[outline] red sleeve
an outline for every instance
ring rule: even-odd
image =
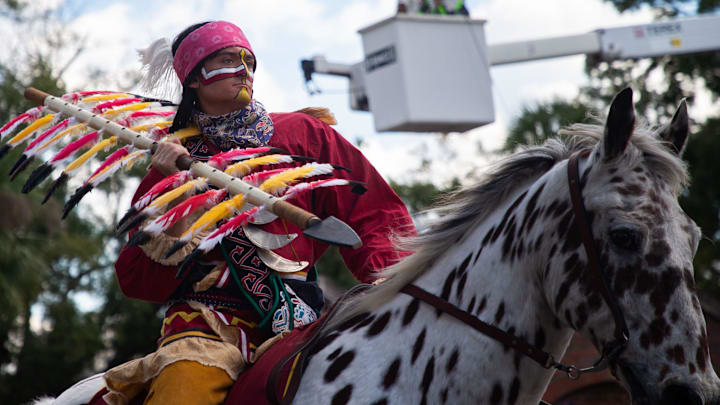
[[[318,120],[303,114],[286,114],[290,116],[299,116],[293,121],[291,138],[286,146],[294,153],[300,153],[298,149],[322,163],[332,163],[350,169],[350,173],[336,171],[336,177],[351,179],[366,183],[368,191],[361,195],[353,193],[346,187],[333,187],[315,190],[312,197],[312,211],[321,217],[334,216],[346,223],[356,231],[364,243],[359,249],[341,248],[340,252],[347,266],[360,282],[371,282],[375,280],[377,271],[389,266],[407,253],[395,250],[391,239],[393,234],[406,235],[414,233],[415,229],[405,205],[361,152],[332,128]]]
[[[115,265],[116,275],[122,292],[129,297],[159,303],[165,303],[180,284],[182,280],[175,277],[177,266],[168,266],[162,265],[147,257],[139,246],[130,247],[125,246],[120,253]],[[163,177],[161,173],[155,169],[151,169],[140,184],[132,200],[133,203]]]

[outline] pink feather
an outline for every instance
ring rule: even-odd
[[[81,98],[94,95],[103,94],[107,94],[116,93],[116,91],[109,91],[103,90],[105,91],[83,91],[65,94],[60,97],[65,101],[68,101],[74,104],[78,102]]]
[[[111,165],[123,157],[129,154],[131,145],[127,145],[115,151],[106,158],[102,163],[88,178],[83,184],[87,184],[90,179],[107,167]]]
[[[188,170],[177,172],[157,182],[154,186],[135,202],[133,208],[138,211],[144,208],[160,195],[183,184],[190,179],[192,176]]]
[[[217,229],[202,240],[198,246],[199,249],[207,253],[211,250],[226,236],[232,233],[238,228],[247,224],[262,207],[254,207],[254,208],[244,211],[226,222]]]
[[[30,109],[11,120],[0,128],[0,140],[13,131],[20,125],[37,119],[40,115],[44,108],[44,106],[38,106]]]
[[[242,180],[246,182],[255,186],[259,186],[262,183],[269,178],[286,170],[289,170],[286,168],[278,168],[250,174],[243,177]]]
[[[99,138],[99,131],[94,131],[87,134],[66,146],[55,155],[50,161],[51,164],[59,161],[71,155],[82,147],[90,145],[95,143]]]
[[[31,142],[26,148],[24,152],[30,155],[32,155],[37,146],[39,146],[41,142],[50,137],[55,135],[61,130],[67,128],[72,118],[68,118],[56,124],[46,131],[41,134]]]
[[[163,215],[156,219],[151,223],[146,226],[143,230],[156,235],[164,231],[181,219],[191,214],[201,208],[209,208],[216,205],[226,197],[227,192],[224,188],[219,190],[210,190],[198,195],[189,198],[168,211]]]
[[[93,109],[93,113],[103,113],[105,110],[124,105],[137,102],[141,102],[143,99],[134,97],[132,98],[124,98],[110,101],[96,105]]]
[[[217,169],[222,170],[227,166],[229,162],[253,158],[261,154],[269,152],[273,148],[269,147],[258,147],[254,148],[234,149],[229,151],[216,154],[209,159],[207,163]]]

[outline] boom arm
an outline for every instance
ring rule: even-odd
[[[640,25],[600,29],[588,33],[535,40],[520,41],[486,46],[489,65],[493,66],[581,54],[596,55],[602,60],[638,58],[712,51],[720,49],[720,15],[663,21]],[[310,83],[313,73],[318,73],[346,77],[350,79],[350,104],[352,109],[368,111],[368,103],[364,84],[365,80],[365,73],[362,62],[354,64],[330,63],[322,55],[316,55],[310,60],[301,61],[306,81]]]

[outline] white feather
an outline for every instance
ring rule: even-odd
[[[88,403],[96,393],[105,387],[104,374],[100,373],[92,376],[80,381],[69,388],[54,400],[49,397],[40,398],[33,403],[33,405],[79,405]]]
[[[143,65],[144,75],[140,82],[141,89],[162,98],[166,97],[174,101],[178,98],[181,88],[181,84],[174,71],[173,66],[173,58],[170,39],[165,38],[161,38],[151,43],[146,49],[138,49],[140,60]]]

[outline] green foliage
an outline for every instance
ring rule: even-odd
[[[549,103],[543,103],[530,107],[524,107],[519,117],[515,119],[511,126],[502,151],[510,153],[515,151],[522,145],[532,145],[541,144],[549,138],[556,136],[558,130],[572,123],[586,122],[589,111],[588,107],[577,101],[555,100]]]
[[[150,353],[156,350],[156,342],[159,337],[163,314],[159,305],[141,301],[129,299],[121,293],[115,277],[108,277],[103,286],[106,301],[98,315],[103,321],[103,328],[113,332],[107,343],[111,355],[106,363],[108,368],[120,364],[140,355]]]
[[[19,191],[35,165],[30,167],[11,183],[6,175],[24,147],[16,147],[0,161],[0,284],[0,372],[0,404],[23,403],[41,394],[57,394],[78,380],[104,367],[98,356],[102,354],[113,364],[154,350],[159,324],[156,305],[123,300],[117,303],[118,290],[112,268],[117,248],[122,244],[115,235],[106,215],[86,208],[76,209],[64,222],[59,219],[67,192],[61,189],[44,205],[39,204],[49,182],[26,195]],[[0,60],[0,124],[32,106],[23,96],[25,87],[35,87],[54,95],[66,93],[61,78],[63,69],[58,69],[56,56],[65,47],[62,36],[56,37],[50,28],[46,32],[53,42],[37,49],[15,49],[12,59]],[[87,292],[102,299],[107,288],[107,306],[101,311],[81,311],[72,297],[81,292]],[[0,1],[0,17],[18,24],[30,24],[21,14],[27,2]],[[122,183],[115,181],[92,193],[117,192]],[[35,19],[32,24],[51,24],[49,19]]]
[[[720,257],[720,189],[716,185],[717,175],[720,171],[720,162],[717,158],[717,152],[720,148],[720,140],[717,136],[720,132],[720,118],[714,118],[708,120],[699,131],[690,138],[683,157],[690,163],[689,169],[693,183],[687,192],[680,199],[682,206],[690,217],[698,224],[703,232],[703,237],[694,261],[698,288],[714,294],[716,297],[720,296],[720,273],[717,268]]]
[[[407,206],[411,215],[422,211],[430,207],[435,204],[440,196],[461,186],[459,180],[455,177],[450,185],[444,188],[440,188],[435,184],[428,182],[418,182],[406,184],[401,184],[391,180],[390,185]]]
[[[668,15],[689,14],[698,14],[707,13],[716,10],[720,5],[720,0],[605,0],[611,3],[621,12],[637,9],[646,6],[652,7],[660,13]]]

